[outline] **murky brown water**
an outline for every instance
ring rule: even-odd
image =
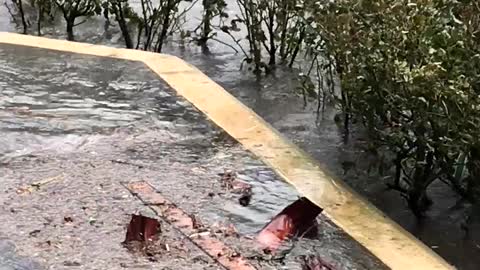
[[[365,172],[368,158],[354,144],[344,145],[342,137],[332,119],[335,112],[334,108],[328,108],[323,120],[319,121],[314,111],[315,103],[304,106],[303,99],[294,93],[297,85],[293,71],[280,69],[270,77],[257,81],[247,70],[239,71],[241,56],[233,54],[229,48],[217,43],[211,43],[211,55],[205,55],[197,48],[184,48],[175,43],[170,43],[166,52],[178,55],[195,65],[248,105],[280,131],[298,144],[334,172],[339,175],[391,217],[426,243],[460,269],[471,270],[477,269],[480,262],[480,238],[477,217],[472,227],[472,234],[466,237],[458,225],[464,214],[464,207],[453,208],[458,198],[442,185],[437,185],[431,188],[430,193],[435,203],[424,223],[418,223],[397,193],[384,190],[384,186],[374,174],[370,175]],[[9,129],[9,133],[0,140],[0,147],[5,147],[4,160],[46,148],[58,149],[55,144],[62,145],[62,149],[75,149],[85,141],[84,134],[114,130],[118,126],[141,125],[142,121],[154,121],[159,124],[169,126],[168,121],[153,118],[157,92],[147,93],[146,97],[138,94],[134,88],[149,87],[148,83],[129,86],[128,74],[124,74],[126,82],[117,88],[127,87],[127,93],[120,91],[115,92],[115,85],[110,85],[109,78],[104,78],[105,84],[93,86],[87,84],[91,78],[79,78],[69,74],[61,83],[67,85],[78,85],[79,89],[65,92],[58,90],[52,97],[52,103],[46,99],[44,104],[35,104],[41,98],[6,92],[8,100],[0,98],[4,102],[15,102],[19,107],[39,106],[38,115],[33,117],[20,109],[16,112],[0,112],[0,116],[16,114],[15,118],[2,123],[3,128]],[[242,221],[240,227],[246,233],[254,232],[270,215],[281,208],[286,197],[284,190],[271,181],[264,181],[257,186],[260,197],[273,206],[267,213],[260,209],[245,210],[235,205],[228,205],[230,215]],[[90,22],[77,29],[78,40],[88,42],[122,46],[121,34],[114,29],[109,35],[104,34],[102,20]],[[12,31],[13,28],[3,7],[0,7],[0,30]],[[147,163],[164,153],[158,149],[159,152],[130,157]],[[4,68],[4,74],[21,75],[28,79],[28,74],[11,67]],[[269,178],[268,173],[260,173],[256,165],[252,165],[254,172],[244,173],[259,178]],[[346,161],[356,163],[356,168],[345,174],[342,165]],[[19,90],[28,93],[37,86],[19,84]],[[63,35],[63,28],[59,25],[51,34],[56,37]],[[43,80],[35,78],[40,87],[49,88]],[[112,90],[103,97],[99,94],[106,88]],[[56,115],[47,122],[41,121],[47,115]],[[69,121],[70,117],[77,119],[74,126]],[[80,88],[90,89],[87,96]],[[189,158],[194,159],[198,153],[191,153]],[[41,65],[41,59],[30,59]],[[63,67],[59,64],[57,71],[62,72]],[[130,79],[142,81],[141,77]],[[34,91],[41,96],[43,91]],[[21,130],[28,127],[28,131]]]

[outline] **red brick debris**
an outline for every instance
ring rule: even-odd
[[[127,230],[126,237],[124,243],[126,244],[132,241],[138,241],[147,243],[150,241],[155,241],[160,231],[160,223],[156,220],[152,218],[146,217],[141,215],[137,215],[133,214]]]
[[[160,216],[175,227],[203,250],[211,257],[224,267],[231,270],[252,270],[257,268],[252,265],[243,257],[218,239],[209,234],[203,234],[199,229],[198,221],[161,195],[147,182],[141,181],[125,184],[125,186],[133,195],[137,197],[156,212]]]
[[[318,225],[316,221],[317,216],[322,212],[322,209],[310,201],[306,198],[302,197],[288,206],[270,221],[261,231],[257,237],[257,241],[265,248],[263,249],[273,253],[280,248],[283,242],[294,236],[309,237],[315,237],[318,233]]]

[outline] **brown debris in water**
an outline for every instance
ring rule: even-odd
[[[36,191],[40,190],[40,188],[44,186],[53,182],[61,180],[65,177],[63,173],[61,174],[56,176],[33,182],[30,184],[26,186],[19,187],[16,191],[17,194],[21,195],[30,194]]]
[[[226,189],[229,190],[233,189],[233,182],[236,178],[236,174],[234,171],[230,170],[225,170],[224,173],[221,173],[219,174],[221,178],[220,180],[221,184],[221,187]]]
[[[127,230],[126,237],[122,244],[131,252],[135,253],[139,253],[147,257],[151,261],[157,261],[157,255],[162,253],[162,251],[170,252],[170,247],[166,244],[161,241],[157,241],[158,237],[161,232],[161,228],[160,224],[158,220],[140,215],[133,214]]]
[[[238,200],[240,205],[245,207],[249,205],[253,194],[252,186],[244,181],[240,180],[236,178],[236,172],[227,169],[224,173],[219,174],[221,177],[220,181],[221,183],[221,187],[232,192],[232,193],[241,194]]]
[[[155,219],[147,217],[141,215],[137,215],[133,214],[127,230],[125,241],[122,243],[127,244],[133,241],[136,241],[146,243],[151,242],[158,239],[158,235],[161,231],[160,223]]]
[[[73,218],[69,216],[65,216],[64,218],[64,222],[67,223],[72,223],[73,222]]]
[[[30,233],[29,231],[29,236],[33,237],[37,237],[38,235],[38,234],[42,231],[37,229],[32,231]]]
[[[203,224],[197,216],[193,214],[189,214],[188,216],[190,217],[192,224],[193,229],[198,230],[202,229],[204,227]]]
[[[211,231],[216,234],[220,234],[224,237],[234,237],[239,238],[240,236],[239,232],[233,224],[226,224],[220,222],[213,224],[211,227]]]
[[[307,256],[303,256],[302,259],[302,270],[335,270],[335,268],[330,264],[321,259],[319,256],[311,255]]]
[[[252,197],[252,192],[250,191],[246,191],[240,196],[239,200],[239,204],[245,207],[249,205]]]

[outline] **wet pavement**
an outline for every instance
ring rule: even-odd
[[[155,260],[128,252],[122,245],[130,215],[136,213],[154,214],[123,187],[122,183],[142,180],[147,181],[186,212],[199,217],[204,225],[232,224],[245,239],[256,234],[270,219],[286,206],[298,198],[296,191],[284,182],[264,164],[246,151],[223,131],[210,122],[190,104],[180,97],[161,80],[140,63],[68,54],[8,45],[0,45],[0,153],[0,252],[0,269],[62,269],[74,267],[85,269],[220,269],[210,258],[166,223],[162,221],[162,241],[171,245],[173,250],[160,253]],[[254,258],[258,269],[300,269],[299,256],[317,254],[339,269],[384,269],[383,265],[325,218],[319,216],[319,236],[316,240],[300,239],[289,243],[280,259],[264,258],[249,241],[243,242],[234,237],[221,239],[247,257]],[[238,178],[253,186],[253,198],[247,207],[238,204],[238,195],[222,189],[219,174],[228,170],[236,172]]]

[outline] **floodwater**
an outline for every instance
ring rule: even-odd
[[[124,257],[118,247],[123,225],[116,216],[124,220],[133,207],[141,208],[131,197],[122,197],[120,206],[118,194],[123,194],[120,183],[138,180],[145,180],[187,212],[196,215],[207,225],[232,223],[241,235],[254,236],[271,218],[299,196],[292,187],[280,180],[278,176],[207,119],[186,101],[180,98],[162,81],[142,64],[111,59],[59,53],[37,49],[0,44],[0,79],[2,90],[0,101],[0,129],[2,133],[0,159],[2,166],[2,190],[6,193],[0,199],[5,207],[2,216],[1,233],[20,225],[22,229],[9,235],[17,244],[24,255],[33,254],[44,265],[70,264],[72,259],[86,269],[114,269],[119,266],[115,258]],[[384,269],[383,265],[360,246],[322,217],[319,238],[311,241],[299,239],[281,262],[258,263],[262,269],[295,269],[300,269],[298,256],[318,253],[340,269]],[[219,175],[227,170],[235,171],[239,179],[252,185],[253,197],[249,206],[245,207],[238,204],[238,195],[222,190]],[[47,179],[53,175],[64,174],[64,179],[50,188],[36,192],[23,200],[17,193],[19,186],[40,179]],[[56,256],[48,256],[53,252],[21,239],[33,233],[43,243],[56,239],[61,247],[72,245],[70,250],[56,249]],[[239,245],[238,239],[225,239],[228,243],[249,256],[256,256],[252,244]],[[59,212],[81,222],[74,231],[64,224],[57,224]],[[93,215],[102,224],[97,232],[93,232],[85,220]],[[89,217],[72,210],[85,208],[94,210]],[[115,237],[100,244],[105,231],[110,231]],[[44,219],[53,220],[47,225],[40,225]],[[93,252],[88,245],[93,242],[97,243]],[[122,264],[134,263],[125,259]],[[69,239],[75,239],[75,243],[69,243]],[[116,207],[107,209],[111,203]],[[90,191],[88,186],[97,187]]]
[[[177,55],[195,65],[230,92],[249,106],[281,132],[300,146],[370,200],[388,215],[461,270],[476,270],[480,264],[480,236],[478,228],[480,218],[474,216],[471,232],[468,236],[459,228],[465,213],[465,205],[456,205],[458,197],[440,184],[432,187],[429,191],[435,203],[424,221],[418,223],[397,192],[387,191],[377,175],[367,173],[368,161],[375,161],[360,150],[361,140],[350,140],[350,144],[345,144],[341,133],[333,120],[335,109],[329,107],[320,119],[315,113],[316,104],[310,101],[306,104],[296,90],[298,83],[294,71],[278,69],[274,74],[259,81],[247,70],[239,70],[242,57],[220,43],[210,43],[210,54],[203,54],[200,49],[171,41],[164,52]],[[138,125],[155,115],[155,101],[144,102],[136,90],[150,87],[147,80],[139,85],[129,86],[124,90],[101,95],[102,89],[115,89],[115,85],[110,85],[105,77],[105,85],[88,86],[89,80],[78,79],[72,75],[59,82],[66,85],[82,85],[90,90],[89,96],[72,91],[50,95],[54,102],[46,101],[42,104],[37,103],[46,88],[34,84],[25,86],[20,84],[6,100],[2,92],[2,101],[18,104],[15,118],[1,123],[1,129],[10,131],[0,139],[0,146],[5,160],[47,148],[52,149],[75,149],[85,140],[80,134],[111,132],[123,126]],[[277,210],[286,205],[283,201],[291,201],[295,196],[271,181],[262,181],[260,193],[273,208],[266,212],[260,209],[246,210],[235,205],[230,205],[230,215],[242,221],[240,228],[244,233],[252,233]],[[102,20],[98,19],[89,22],[77,28],[77,40],[122,47],[122,39],[118,30],[112,29],[105,34]],[[13,27],[4,8],[0,6],[0,30],[12,31]],[[149,162],[165,152],[160,144],[156,146],[158,153],[134,157],[144,162]],[[243,168],[247,179],[253,174],[255,179],[268,176],[252,166],[254,172],[247,173],[249,169]],[[46,35],[63,38],[63,27],[58,25]],[[16,70],[1,64],[3,74],[15,74]],[[37,116],[32,117],[26,108],[39,107]],[[47,126],[40,120],[53,115]],[[40,87],[42,91],[35,91],[39,96],[32,96],[31,90]],[[135,77],[125,80],[142,81],[142,78]],[[156,119],[156,124],[167,125],[164,121]],[[156,96],[158,92],[152,92],[147,100]],[[354,164],[353,168],[346,170],[346,164]],[[63,66],[59,65],[56,70],[61,73]],[[76,120],[75,125],[70,124],[73,116]],[[146,104],[140,108],[131,104]],[[43,84],[44,79],[38,79],[37,83]],[[147,148],[154,142],[144,143]],[[48,104],[57,108],[44,108]],[[13,77],[5,75],[5,81]],[[120,85],[117,89],[124,89],[125,85]],[[279,196],[276,200],[267,196]],[[353,136],[362,137],[354,132]],[[233,8],[229,13],[236,13]]]

